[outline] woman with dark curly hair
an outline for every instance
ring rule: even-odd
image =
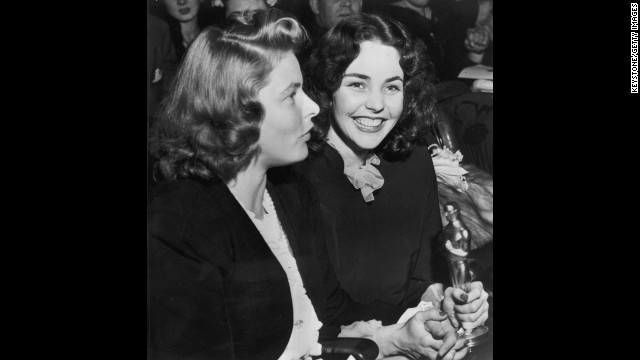
[[[159,119],[153,149],[159,159],[158,168],[167,182],[148,207],[148,305],[150,359],[307,359],[321,353],[321,341],[339,336],[367,337],[376,342],[382,356],[400,355],[457,360],[468,352],[444,314],[434,309],[417,313],[404,323],[384,326],[378,321],[361,321],[384,316],[397,318],[404,308],[383,303],[365,306],[354,302],[340,287],[327,255],[321,218],[311,184],[283,167],[308,157],[307,143],[318,107],[302,90],[303,77],[295,54],[307,37],[305,31],[294,19],[282,16],[278,10],[270,9],[247,18],[224,31],[214,28],[205,29],[191,45],[180,67]]]
[[[442,246],[436,239],[442,228],[438,202],[437,182],[431,155],[422,140],[433,122],[436,98],[432,77],[432,65],[425,59],[422,42],[413,40],[400,23],[379,15],[359,14],[342,20],[320,39],[308,56],[304,69],[306,86],[310,95],[320,105],[320,114],[313,120],[320,134],[314,140],[312,157],[297,167],[314,185],[320,199],[329,255],[342,287],[357,301],[367,303],[378,300],[397,305],[412,307],[418,305],[421,298],[442,306],[454,325],[472,328],[484,322],[488,316],[487,294],[480,282],[474,282],[466,294],[459,289],[448,288],[444,292],[442,283],[448,282],[447,265],[440,253]],[[454,298],[462,303],[473,304],[473,312],[467,313],[454,307]]]

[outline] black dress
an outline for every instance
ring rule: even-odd
[[[297,166],[298,171],[305,173],[318,193],[326,235],[327,246],[330,258],[342,287],[358,302],[367,303],[378,300],[397,305],[416,306],[422,294],[431,283],[444,280],[441,273],[436,276],[432,270],[432,266],[447,269],[439,256],[431,258],[443,248],[435,240],[442,227],[439,211],[437,186],[433,163],[425,146],[417,146],[412,155],[403,161],[388,161],[380,156],[381,163],[377,167],[384,178],[384,185],[374,192],[374,201],[365,202],[359,190],[355,189],[343,173],[344,163],[338,152],[330,146],[325,146],[322,155]]]

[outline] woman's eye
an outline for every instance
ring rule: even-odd
[[[355,82],[347,84],[348,87],[352,87],[358,89],[363,89],[365,88],[365,84],[361,82]]]
[[[389,85],[388,87],[387,85],[387,90],[392,92],[396,92],[401,91],[401,90],[400,86],[396,85]]]

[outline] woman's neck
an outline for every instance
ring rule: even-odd
[[[245,169],[238,173],[235,180],[231,180],[225,184],[237,199],[239,199],[246,208],[255,214],[256,218],[261,219],[263,218],[264,214],[263,202],[266,185],[266,169],[261,169],[255,165],[255,161]]]
[[[331,126],[327,135],[327,139],[330,144],[334,146],[343,159],[345,166],[354,165],[361,165],[365,163],[367,156],[371,151],[363,149],[354,150],[355,144],[353,146],[349,146],[336,132]]]
[[[190,44],[195,38],[198,34],[200,29],[198,24],[197,17],[194,17],[193,19],[187,22],[180,22],[180,26],[183,42]]]

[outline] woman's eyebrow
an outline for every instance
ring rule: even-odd
[[[344,74],[343,78],[344,77],[354,77],[359,78],[365,80],[370,80],[370,78],[369,76],[357,73],[347,73],[349,74]]]
[[[350,73],[348,74],[344,74],[343,78],[344,77],[354,77],[359,78],[365,80],[370,80],[370,77],[366,75],[357,73]],[[384,81],[385,83],[397,80],[403,82],[403,79],[399,76],[396,76],[389,78]]]
[[[297,89],[301,87],[301,83],[299,82],[292,82],[284,89],[280,92],[281,94],[289,92],[292,89],[296,90]]]
[[[403,79],[399,76],[396,76],[389,78],[385,80],[385,84],[387,82],[397,81],[396,80],[403,82]]]

